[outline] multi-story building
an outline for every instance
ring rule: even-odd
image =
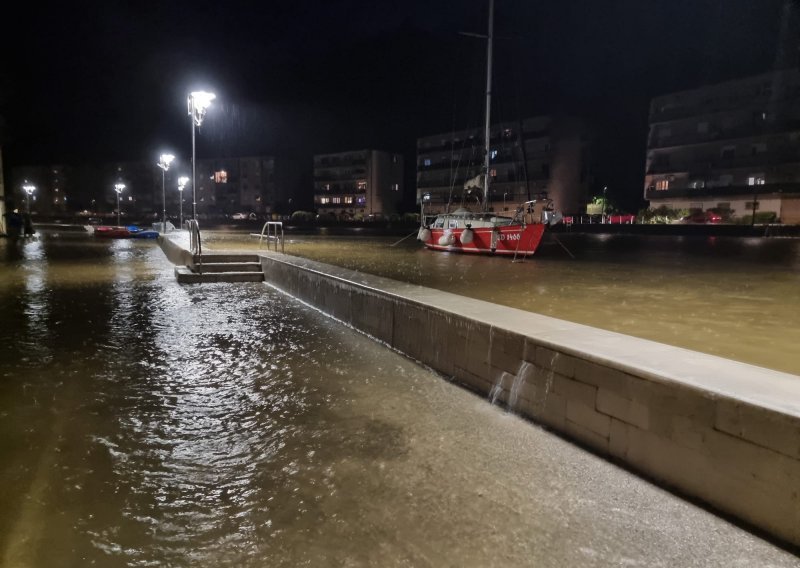
[[[170,218],[177,218],[182,205],[184,215],[190,215],[192,208],[192,191],[190,182],[182,194],[178,190],[178,177],[191,175],[191,161],[176,160],[166,173],[151,162],[119,162],[96,165],[71,166],[67,165],[23,166],[14,168],[12,174],[12,187],[18,188],[19,203],[23,203],[22,185],[27,182],[37,187],[30,206],[34,215],[53,216],[69,212],[85,211],[90,214],[110,213],[116,210],[117,197],[114,187],[118,182],[126,185],[120,196],[120,209],[124,215],[150,216],[154,219],[160,219],[165,199],[167,213]],[[221,215],[239,212],[266,214],[277,212],[291,212],[291,206],[299,200],[294,195],[301,190],[301,170],[295,161],[265,156],[197,161],[197,214]]]
[[[574,117],[542,116],[511,123],[494,124],[490,130],[490,186],[487,204],[489,210],[499,212],[513,212],[518,203],[545,193],[551,198],[558,209],[566,213],[579,213],[589,198],[591,136],[582,121]],[[436,213],[465,204],[475,204],[482,200],[485,153],[484,132],[480,127],[419,138],[417,142],[417,203],[424,202],[426,213]],[[472,187],[465,190],[465,184]]]
[[[397,212],[403,196],[403,155],[375,150],[360,150],[348,152],[314,155],[314,205],[319,215],[335,217],[339,219],[368,219],[387,216]]]
[[[657,97],[651,101],[644,193],[652,208],[663,206],[678,209],[701,210],[715,209],[728,211],[732,216],[753,217],[754,212],[768,212],[785,223],[800,223],[800,70],[791,69],[739,79]]]
[[[120,196],[120,211],[129,215],[156,210],[156,203],[160,211],[161,197],[161,171],[144,162],[117,162],[99,165],[74,166],[62,164],[39,166],[22,166],[13,168],[12,177],[12,186],[20,188],[27,182],[37,187],[30,203],[33,214],[48,216],[55,216],[70,212],[85,210],[94,213],[109,213],[116,210],[117,196],[114,188],[117,183],[122,183],[126,186]],[[155,186],[158,191],[156,200]]]
[[[241,212],[261,215],[277,213],[290,213],[298,200],[302,173],[297,161],[289,158],[269,156],[255,156],[205,160],[197,160],[197,201],[198,213],[211,213],[230,214]]]

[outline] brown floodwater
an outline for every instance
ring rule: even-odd
[[[800,239],[778,238],[665,237],[661,236],[564,234],[548,235],[535,256],[517,264],[506,258],[428,251],[412,236],[400,242],[398,236],[321,236],[286,235],[286,253],[459,294],[616,332],[665,343],[794,374],[800,375],[800,248]],[[259,239],[242,233],[205,231],[206,248],[267,248]]]
[[[261,283],[178,285],[168,260],[153,241],[100,240],[82,235],[43,234],[39,239],[0,240],[0,567],[189,567],[337,566],[358,567],[765,566],[798,567],[798,557],[597,457],[455,385],[385,347]]]

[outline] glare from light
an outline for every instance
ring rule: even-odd
[[[159,161],[157,165],[166,172],[168,170],[171,163],[175,158],[175,156],[171,154],[161,154]]]
[[[194,122],[198,127],[201,126],[203,120],[206,112],[212,102],[217,96],[213,93],[202,91],[194,91],[189,96],[187,100],[188,108],[188,113],[192,118]]]

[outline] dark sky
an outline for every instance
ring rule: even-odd
[[[485,58],[483,40],[458,35],[460,31],[485,33],[488,0],[314,1],[208,1],[26,3],[17,19],[4,19],[0,75],[0,114],[6,119],[2,134],[6,170],[16,165],[153,159],[165,149],[187,158],[190,152],[190,129],[185,94],[202,87],[219,95],[198,136],[198,157],[284,153],[304,156],[319,153],[369,147],[401,152],[413,163],[416,137],[482,123]],[[595,170],[597,186],[609,185],[609,194],[634,208],[641,194],[649,99],[655,95],[772,69],[778,59],[785,0],[496,0],[496,48],[493,116],[500,121],[563,110],[584,117],[596,125],[601,140]]]

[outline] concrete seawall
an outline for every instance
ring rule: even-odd
[[[267,282],[487,397],[504,402],[516,412],[546,426],[661,483],[795,547],[800,546],[800,377],[451,294],[279,254],[260,254]]]

